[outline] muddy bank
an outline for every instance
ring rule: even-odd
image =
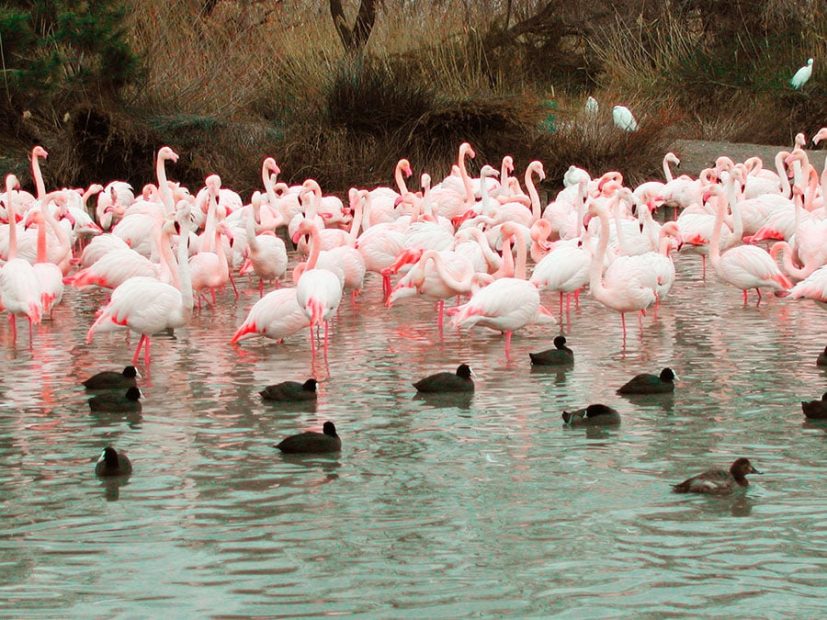
[[[673,145],[672,150],[681,160],[681,165],[678,169],[678,173],[696,176],[704,168],[714,166],[714,160],[720,156],[728,156],[736,162],[744,162],[748,157],[757,156],[761,158],[765,168],[774,169],[774,157],[780,150],[791,150],[792,146],[786,145],[779,146],[695,140],[676,140]],[[809,159],[819,172],[823,171],[827,149],[815,150],[807,150]]]

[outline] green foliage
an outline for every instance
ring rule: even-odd
[[[15,110],[31,106],[42,109],[57,98],[76,102],[91,95],[113,95],[137,74],[138,61],[127,45],[125,32],[121,25],[125,15],[123,7],[115,0],[0,0],[0,50],[2,65],[3,108]]]

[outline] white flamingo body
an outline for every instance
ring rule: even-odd
[[[302,330],[310,325],[310,321],[303,308],[297,301],[297,288],[286,288],[269,292],[254,304],[241,326],[237,330],[231,341],[234,342],[255,336],[261,336],[275,340],[282,340]]]

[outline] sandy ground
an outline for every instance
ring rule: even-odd
[[[731,158],[736,162],[742,162],[753,155],[761,157],[764,167],[774,170],[773,160],[778,151],[785,150],[791,150],[792,146],[778,146],[694,140],[677,140],[673,145],[673,151],[681,160],[681,166],[677,169],[678,173],[696,176],[704,168],[713,166],[715,157],[725,155]],[[824,168],[827,149],[822,149],[817,151],[809,150],[807,152],[811,163],[821,172]]]

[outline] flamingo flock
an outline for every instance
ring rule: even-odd
[[[673,175],[670,166],[680,162],[671,152],[663,158],[664,178],[628,188],[619,172],[608,171],[597,177],[573,165],[563,178],[564,188],[544,206],[535,183],[546,178],[541,161],[529,162],[520,181],[512,157],[505,156],[500,166],[483,165],[475,179],[467,163],[476,156],[472,145],[463,142],[451,172],[437,184],[424,172],[417,191],[408,187],[414,169],[406,158],[396,164],[393,187],[351,188],[345,200],[325,193],[313,178],[292,186],[277,180],[281,170],[272,156],[262,161],[262,187],[246,202],[213,174],[194,192],[167,178],[167,166],[174,166],[179,156],[167,146],[157,152],[156,180],[137,193],[125,180],[79,189],[46,190],[40,165],[49,155],[40,145],[31,151],[31,164],[36,196],[22,190],[15,175],[7,174],[0,200],[0,309],[8,313],[12,343],[17,343],[17,318],[27,319],[31,344],[37,327],[61,301],[66,287],[111,289],[111,297],[88,322],[87,342],[113,331],[128,330],[141,336],[131,361],[151,367],[150,340],[156,333],[185,327],[195,312],[208,313],[216,303],[239,303],[239,285],[259,291],[242,324],[226,335],[232,346],[255,336],[282,342],[307,329],[314,360],[320,328],[325,356],[340,313],[356,309],[367,278],[381,278],[385,305],[394,306],[421,295],[436,303],[436,330],[444,337],[444,315],[457,330],[484,327],[504,334],[506,359],[511,360],[512,334],[532,324],[558,331],[573,298],[577,304],[584,290],[600,304],[618,313],[626,343],[626,314],[638,315],[641,330],[646,312],[666,302],[675,281],[674,258],[697,254],[711,263],[716,279],[741,291],[746,304],[749,290],[769,291],[792,300],[807,298],[827,303],[827,167],[819,172],[808,160],[801,133],[791,150],[778,152],[771,172],[757,156],[740,163],[723,156],[696,178]],[[677,219],[660,225],[652,212],[674,206]],[[813,137],[815,145],[827,138],[827,126]]]

